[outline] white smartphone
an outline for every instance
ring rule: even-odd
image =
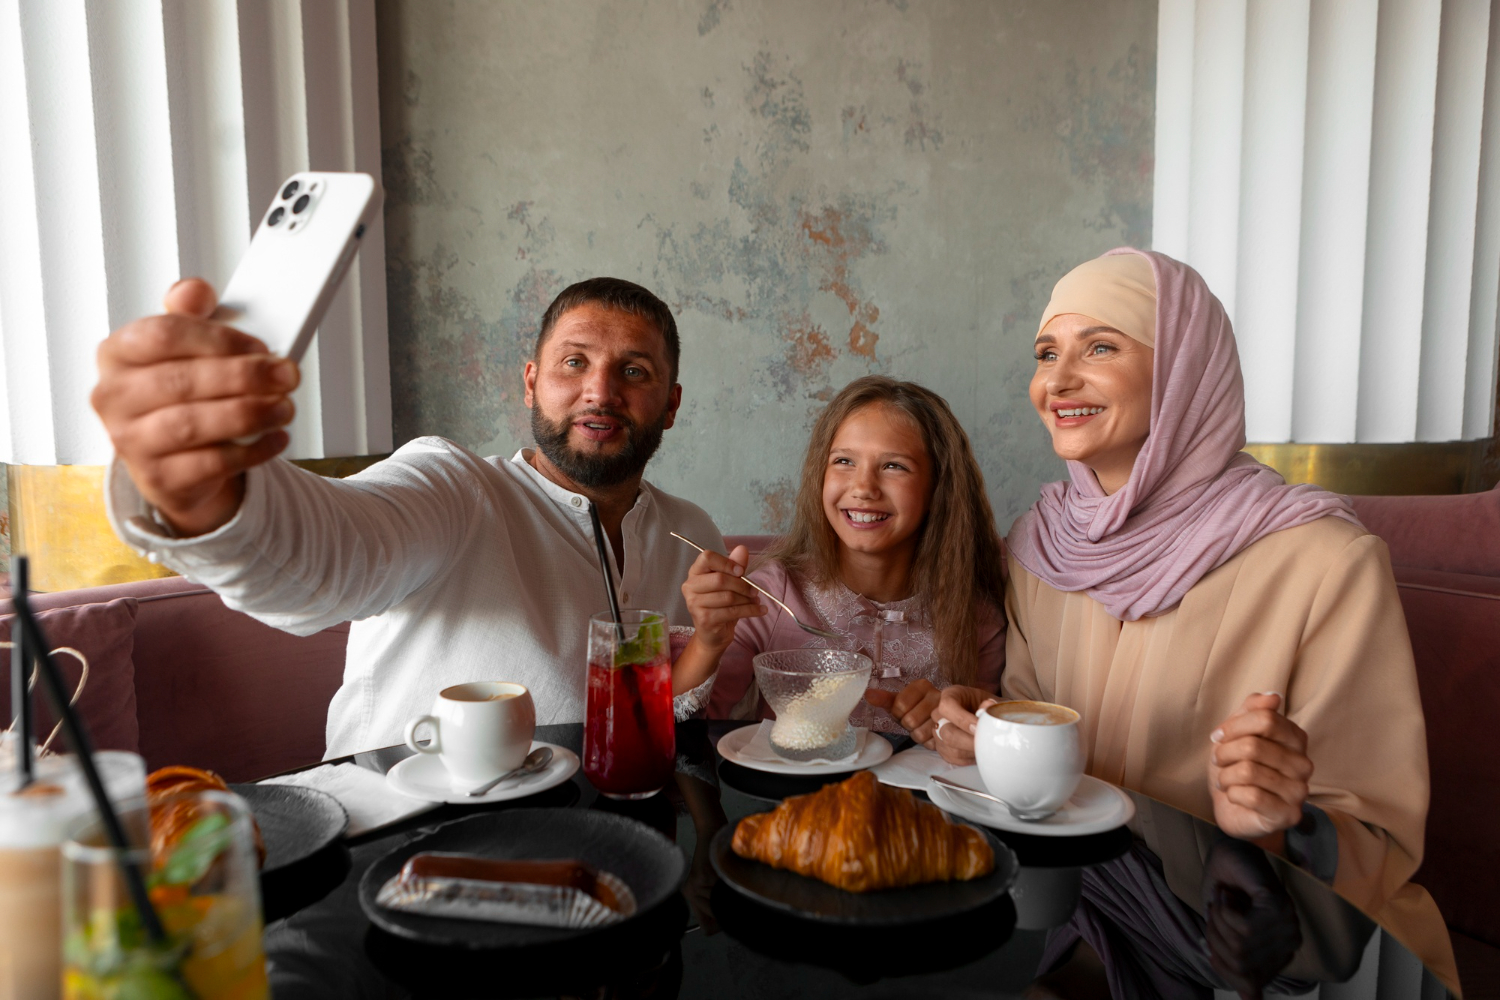
[[[283,181],[221,297],[214,319],[261,339],[272,353],[300,361],[357,251],[362,237],[382,205],[381,188],[372,176],[360,173],[300,172]]]

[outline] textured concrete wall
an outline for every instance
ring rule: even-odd
[[[486,453],[509,453],[530,438],[519,382],[543,309],[557,291],[578,278],[605,273],[645,283],[675,308],[684,340],[682,417],[647,474],[662,487],[700,502],[727,532],[774,530],[784,525],[808,427],[825,399],[852,378],[874,371],[919,381],[946,396],[972,436],[1003,528],[1061,469],[1026,401],[1034,323],[1056,278],[1074,263],[1122,243],[1149,243],[1156,4],[1150,0],[553,0],[546,3],[381,0],[379,39],[396,440],[436,432]]]

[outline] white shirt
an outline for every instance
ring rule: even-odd
[[[415,439],[387,459],[345,480],[325,479],[279,459],[249,470],[245,498],[234,519],[211,534],[175,539],[156,520],[118,459],[110,470],[105,492],[109,518],[119,536],[142,553],[215,590],[228,606],[288,632],[304,636],[352,618],[343,682],[329,707],[326,751],[330,757],[402,742],[405,722],[429,711],[439,689],[477,679],[521,682],[532,691],[540,725],[584,720],[588,617],[608,607],[595,549],[587,497],[551,483],[527,463],[525,448],[509,460],[483,459],[444,438]],[[703,509],[643,482],[635,504],[623,520],[624,567],[614,567],[621,606],[662,611],[672,625],[692,624],[680,587],[697,553],[668,534],[674,530],[722,552],[721,534]]]

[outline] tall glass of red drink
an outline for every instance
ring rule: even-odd
[[[608,611],[590,617],[587,701],[583,767],[586,776],[600,793],[616,799],[640,799],[656,794],[671,779],[675,764],[675,736],[668,629],[664,616],[655,611],[625,610],[617,624]]]

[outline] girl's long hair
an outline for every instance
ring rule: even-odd
[[[815,585],[827,586],[839,580],[838,538],[823,509],[822,493],[831,445],[839,428],[854,412],[871,405],[887,405],[907,415],[920,430],[932,465],[933,490],[926,519],[920,528],[913,568],[913,593],[921,596],[932,624],[944,676],[950,683],[974,684],[978,673],[977,612],[984,602],[1003,609],[1003,555],[981,473],[963,429],[942,397],[919,385],[883,376],[867,376],[851,382],[832,399],[816,422],[807,448],[791,528],[767,554]]]

